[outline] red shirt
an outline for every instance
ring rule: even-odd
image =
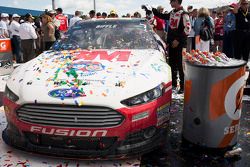
[[[215,21],[215,35],[223,36],[224,32],[223,26],[224,24],[224,20],[222,16],[221,18],[217,18]]]
[[[164,20],[159,18],[156,16],[154,16],[154,17],[156,21],[156,25],[155,29],[158,30],[164,30],[165,26],[165,21]]]
[[[60,22],[60,25],[59,30],[62,31],[67,31],[68,27],[68,21],[67,17],[62,14],[58,14],[56,17],[56,20],[57,18]]]

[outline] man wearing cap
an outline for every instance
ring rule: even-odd
[[[249,2],[246,0],[241,0],[239,5],[236,5],[234,9],[234,11],[236,19],[236,23],[235,42],[234,58],[239,59],[244,58],[242,59],[248,62],[250,49],[250,21]]]
[[[33,19],[34,19],[31,14],[27,13],[25,16],[25,22],[21,24],[19,29],[19,33],[21,40],[21,45],[23,53],[23,61],[24,63],[34,58],[35,56],[35,41],[33,40],[37,39],[37,35],[35,31],[35,29],[32,25]]]
[[[11,36],[12,50],[14,55],[16,59],[16,63],[22,63],[21,52],[21,41],[19,33],[20,23],[19,25],[20,16],[18,14],[14,14],[13,13],[12,18],[13,19],[10,25],[10,28],[9,29],[11,33],[12,37]]]
[[[1,14],[0,29],[0,38],[8,38],[9,37],[8,26],[9,22],[8,21],[9,15],[7,13],[3,13]]]
[[[58,29],[59,29],[61,33],[63,33],[67,31],[68,29],[68,19],[64,14],[63,16],[63,12],[62,8],[57,8],[56,11],[57,12],[56,19],[58,19],[60,21],[60,25]]]

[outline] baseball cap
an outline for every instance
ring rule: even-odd
[[[3,18],[9,17],[10,16],[6,13],[2,13],[1,16]]]
[[[62,8],[58,8],[55,10],[62,13],[63,12]]]
[[[13,14],[12,17],[15,18],[19,18],[22,17],[17,14]]]
[[[29,13],[28,12],[25,16],[25,18],[30,18],[34,19],[34,17]]]
[[[236,3],[231,3],[229,6],[230,9],[234,9],[237,5]]]
[[[110,16],[111,14],[115,14],[116,16],[116,11],[115,10],[111,10],[110,12]]]
[[[47,12],[50,14],[56,14],[56,11],[55,10],[51,10]]]
[[[91,14],[95,14],[95,10],[92,10],[88,13]]]

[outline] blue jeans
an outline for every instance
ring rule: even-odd
[[[19,36],[14,35],[11,40],[12,44],[12,51],[16,58],[16,62],[18,63],[22,63],[22,59],[21,48],[21,40]]]

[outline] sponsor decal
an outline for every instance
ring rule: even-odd
[[[224,135],[233,134],[238,132],[240,127],[239,128],[239,124],[237,124],[229,127],[225,127],[224,130]]]
[[[11,44],[10,39],[0,39],[0,52],[11,52]]]
[[[243,94],[244,78],[245,72],[245,68],[241,68],[235,72],[224,79],[214,84],[211,89],[210,97],[210,101],[209,108],[210,112],[209,114],[210,120],[215,120],[224,115],[225,114],[232,120],[239,120],[241,115],[241,105]]]
[[[1,50],[6,50],[7,46],[6,47],[6,42],[4,41],[5,42],[1,42],[0,45]]]
[[[103,50],[105,51],[90,51],[85,50],[74,53],[76,57],[76,59],[88,60],[89,61],[96,60],[98,57],[100,60],[115,61],[128,61],[131,54],[131,51],[128,50],[124,51],[116,51],[110,52]]]
[[[3,68],[8,69],[13,67],[13,63],[12,62],[8,60],[9,61],[0,61],[0,67]]]
[[[97,62],[91,62],[81,61],[77,61],[79,62],[74,62],[73,65],[74,68],[76,68],[81,71],[86,72],[86,71],[88,72],[92,72],[101,71],[105,69],[105,65],[104,67],[101,63]]]
[[[237,81],[232,84],[227,93],[225,99],[225,107],[227,115],[233,120],[239,120],[241,115],[241,105],[243,94],[243,92],[244,88],[243,88],[245,80],[245,76],[240,77]]]
[[[144,112],[137,114],[132,117],[132,122],[138,121],[149,117],[149,112],[151,111],[144,111]]]
[[[110,29],[117,28],[117,25],[97,25],[96,28],[97,29],[110,28]]]
[[[73,98],[82,97],[86,96],[83,90],[81,90],[72,88],[70,89],[59,89],[53,90],[49,92],[49,96],[56,98],[59,98],[63,100],[65,98]]]
[[[30,132],[37,133],[45,134],[48,135],[65,136],[69,136],[86,137],[102,137],[106,136],[108,131],[106,130],[75,130],[61,129],[51,128],[47,128],[36,126],[31,126],[30,128]]]
[[[157,126],[159,126],[163,124],[167,121],[169,120],[170,114],[169,109],[170,111],[170,103],[168,103],[164,104],[165,105],[159,107],[158,109],[157,107],[157,113],[156,111],[157,117]]]

